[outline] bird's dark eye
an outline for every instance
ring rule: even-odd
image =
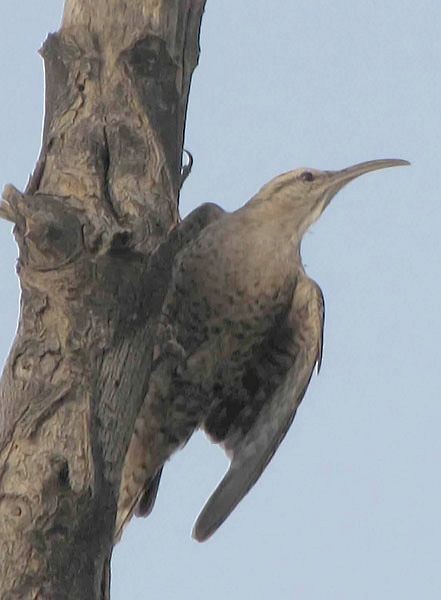
[[[304,181],[310,182],[314,180],[314,176],[312,172],[308,171],[305,171],[301,173],[300,178]]]

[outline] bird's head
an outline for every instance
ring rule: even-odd
[[[398,159],[381,159],[361,163],[338,171],[322,171],[314,169],[302,168],[287,172],[276,177],[260,189],[257,195],[252,198],[249,205],[264,206],[268,209],[272,206],[274,211],[281,217],[285,216],[290,222],[294,221],[296,229],[300,238],[312,223],[316,221],[333,198],[346,184],[362,175],[372,171],[390,167],[408,165],[409,161]]]

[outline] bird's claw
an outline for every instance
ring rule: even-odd
[[[186,179],[187,179],[191,172],[194,160],[192,155],[188,150],[184,149],[184,153],[186,154],[188,158],[188,162],[184,165],[183,164],[181,168],[180,185],[180,189],[181,189]]]

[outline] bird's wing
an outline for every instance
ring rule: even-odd
[[[297,284],[289,317],[289,326],[292,332],[289,344],[289,351],[293,361],[284,378],[270,398],[266,400],[255,422],[246,435],[229,446],[225,444],[227,452],[232,456],[231,464],[226,474],[204,507],[195,524],[192,536],[199,541],[204,541],[214,533],[255,483],[271,459],[283,439],[293,420],[297,409],[305,393],[315,366],[319,370],[321,362],[323,341],[324,303],[322,292],[315,282],[304,276]]]

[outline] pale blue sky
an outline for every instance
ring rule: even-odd
[[[368,158],[400,157],[412,161],[413,167],[383,171],[359,179],[340,194],[305,239],[303,253],[308,272],[323,288],[327,310],[323,366],[319,378],[315,376],[291,430],[266,473],[211,541],[200,546],[190,538],[192,523],[227,466],[221,451],[199,435],[166,468],[155,510],[149,519],[133,521],[115,552],[113,567],[113,600],[152,598],[163,600],[241,599],[272,600],[438,600],[441,596],[441,490],[440,317],[441,145],[441,5],[438,0],[363,0],[315,0],[208,0],[201,38],[202,53],[191,91],[186,143],[195,156],[194,172],[186,184],[181,203],[183,214],[204,201],[214,201],[231,210],[243,204],[269,177],[298,166],[337,169]],[[37,157],[40,137],[43,84],[41,62],[36,52],[47,32],[57,29],[63,0],[18,1],[1,3],[0,185],[10,182],[23,187]],[[3,360],[13,337],[19,296],[13,267],[16,253],[8,224],[0,223],[1,256],[0,355]]]

